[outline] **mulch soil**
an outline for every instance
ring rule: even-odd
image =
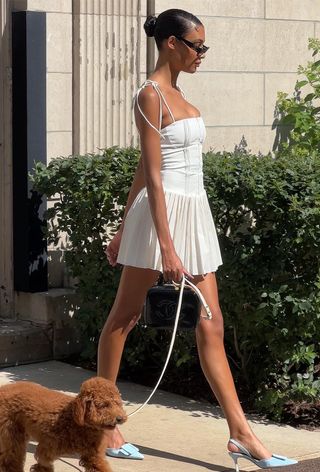
[[[304,402],[296,403],[292,401],[288,402],[285,406],[283,416],[283,422],[291,425],[296,427],[303,428],[311,430],[320,429],[320,399],[312,403]],[[320,471],[320,468],[317,470]]]

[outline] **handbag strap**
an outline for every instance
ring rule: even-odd
[[[199,297],[200,300],[207,313],[207,315],[206,316],[200,315],[202,318],[210,320],[212,319],[212,314],[210,309],[204,297],[201,292],[190,280],[186,279],[184,275],[183,276],[182,280],[185,279],[185,281]],[[180,287],[181,285],[181,283],[177,283],[173,281],[172,282],[175,286]]]
[[[182,299],[185,283],[188,283],[191,287],[198,295],[201,301],[207,312],[207,316],[200,316],[210,321],[212,318],[212,314],[203,296],[198,288],[188,280],[187,280],[183,273],[182,278],[180,283],[173,282],[174,285],[180,287],[180,291],[174,325],[173,332],[167,356],[163,369],[157,382],[153,390],[145,402],[128,415],[128,417],[132,416],[141,410],[150,400],[156,391],[162,379],[170,359],[175,341],[179,318],[182,303]]]

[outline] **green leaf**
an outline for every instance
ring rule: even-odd
[[[311,101],[315,98],[315,94],[313,93],[309,93],[309,95],[308,93],[304,99],[306,102]]]
[[[294,125],[296,123],[296,119],[294,115],[289,114],[285,116],[281,121],[282,124],[285,125]]]
[[[301,81],[297,81],[295,87],[296,88],[300,88],[308,84],[309,83],[308,80],[303,80]]]

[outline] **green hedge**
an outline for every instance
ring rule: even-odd
[[[258,407],[267,411],[273,410],[275,416],[280,417],[283,403],[289,399],[311,401],[320,394],[320,382],[316,366],[319,362],[320,318],[320,162],[318,154],[305,158],[282,155],[275,159],[270,156],[237,155],[223,154],[219,155],[207,154],[204,170],[208,195],[218,229],[224,264],[219,271],[220,298],[226,321],[226,336],[230,355],[241,383],[246,382],[249,392],[253,393]]]
[[[266,411],[280,420],[284,403],[290,399],[312,401],[320,394],[319,366],[320,314],[320,159],[318,154],[302,157],[291,152],[289,157],[282,153],[279,157],[250,155],[244,148],[232,153],[207,153],[204,157],[205,186],[218,233],[224,263],[217,272],[220,302],[225,320],[225,339],[227,352],[238,387],[260,411]],[[50,197],[58,193],[62,199],[47,211],[49,242],[57,242],[59,231],[66,231],[69,240],[66,260],[71,274],[79,278],[78,291],[82,301],[77,316],[87,339],[84,358],[95,358],[99,333],[113,301],[119,280],[120,270],[109,266],[102,248],[106,242],[106,227],[117,229],[139,157],[139,151],[134,148],[121,149],[114,147],[105,150],[103,155],[75,156],[53,159],[47,167],[38,162],[30,175],[35,190]],[[170,334],[149,329],[138,325],[128,337],[122,364],[121,375],[152,383],[159,373],[165,358]],[[194,333],[179,333],[165,382],[169,389],[200,397],[204,382],[197,357]],[[176,385],[177,376],[183,380]]]

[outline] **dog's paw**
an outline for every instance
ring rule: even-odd
[[[98,458],[94,458],[94,460],[91,456],[91,459],[85,458],[82,457],[78,464],[83,467],[84,467],[85,471],[88,472],[112,472],[112,470],[110,466],[106,460],[105,457]]]

